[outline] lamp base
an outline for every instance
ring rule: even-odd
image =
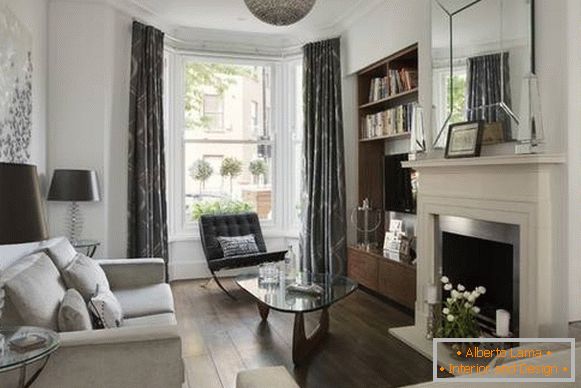
[[[75,243],[79,240],[82,230],[82,215],[79,206],[77,202],[73,201],[70,205],[68,210],[67,219],[67,234],[69,239],[71,243]]]

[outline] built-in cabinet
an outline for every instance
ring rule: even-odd
[[[385,229],[384,221],[388,212],[400,209],[391,209],[385,198],[385,152],[387,143],[409,138],[417,105],[419,92],[418,83],[418,44],[405,48],[365,68],[357,74],[358,92],[357,102],[359,122],[358,141],[359,146],[358,159],[358,190],[359,204],[365,199],[369,200],[372,208],[380,209],[383,215],[380,226],[376,231],[372,240],[382,242]],[[348,275],[357,281],[366,289],[371,290],[392,300],[410,309],[414,309],[416,297],[416,269],[413,265],[384,258],[380,250],[371,252],[352,246],[348,250]]]
[[[410,309],[414,309],[416,297],[416,270],[415,266],[405,263],[387,259],[377,252],[369,252],[353,246],[348,248],[348,276],[357,281],[362,286],[381,295],[386,297],[403,306]]]

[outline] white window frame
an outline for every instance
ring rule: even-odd
[[[166,80],[166,139],[166,157],[168,212],[168,229],[170,242],[196,240],[200,239],[197,223],[186,222],[184,189],[185,185],[184,156],[184,101],[185,89],[184,66],[189,61],[230,63],[254,66],[270,66],[271,108],[272,160],[272,196],[273,202],[272,219],[261,221],[263,235],[270,237],[297,237],[298,230],[293,213],[295,204],[293,191],[294,183],[293,174],[294,158],[291,145],[296,130],[294,120],[295,104],[290,95],[294,93],[294,79],[292,64],[303,59],[299,56],[283,58],[245,57],[236,57],[229,55],[213,55],[182,52],[166,47],[166,54],[168,70]],[[291,204],[292,210],[284,205]]]

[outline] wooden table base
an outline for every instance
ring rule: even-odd
[[[321,314],[319,323],[315,329],[307,336],[305,330],[304,313],[301,312],[295,313],[293,337],[292,354],[294,364],[297,365],[308,357],[312,352],[326,336],[329,330],[329,317],[328,308],[323,308]],[[268,317],[270,309],[267,305],[261,302],[257,302],[258,311],[262,320],[266,321]]]
[[[264,321],[266,321],[268,317],[270,309],[267,305],[261,302],[257,302],[257,305],[261,319]]]
[[[305,330],[304,313],[296,313],[294,322],[293,343],[292,353],[294,365],[297,365],[307,358],[311,353],[327,335],[329,330],[329,318],[328,309],[324,308],[321,313],[319,323],[315,329],[307,336]]]

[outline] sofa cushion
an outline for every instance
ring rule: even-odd
[[[171,325],[177,324],[175,314],[171,313],[166,313],[162,314],[158,314],[139,317],[134,318],[124,319],[123,323],[123,327],[148,326]]]
[[[58,313],[58,327],[61,332],[77,331],[88,330],[92,330],[92,321],[84,299],[78,291],[74,289],[68,289],[65,294]]]
[[[41,252],[24,257],[5,270],[0,276],[0,282],[3,286],[5,293],[5,302],[2,321],[2,325],[24,325],[45,327],[57,331],[58,327],[58,311],[66,291],[61,279],[59,272],[45,252]]]
[[[284,366],[276,366],[274,367],[266,367],[255,369],[242,371],[237,374],[236,381],[236,388],[257,388],[266,387],[289,388],[299,388],[298,384],[293,379]]]
[[[104,328],[108,329],[122,326],[123,322],[123,314],[121,305],[113,293],[109,290],[105,290],[90,299],[88,306],[92,314],[96,316],[102,324]]]
[[[68,288],[74,288],[83,296],[84,300],[88,302],[93,295],[110,290],[109,285],[106,275],[100,266],[90,258],[82,254],[77,254],[75,258],[62,272],[63,277]]]
[[[59,271],[62,271],[73,262],[78,253],[68,240],[64,237],[54,239],[50,240],[45,244],[40,247],[44,249],[55,265]]]
[[[154,285],[138,288],[122,290],[115,290],[114,293],[121,305],[123,312],[125,318],[132,318],[165,313],[174,313],[174,304],[171,289],[168,284],[162,283]]]

